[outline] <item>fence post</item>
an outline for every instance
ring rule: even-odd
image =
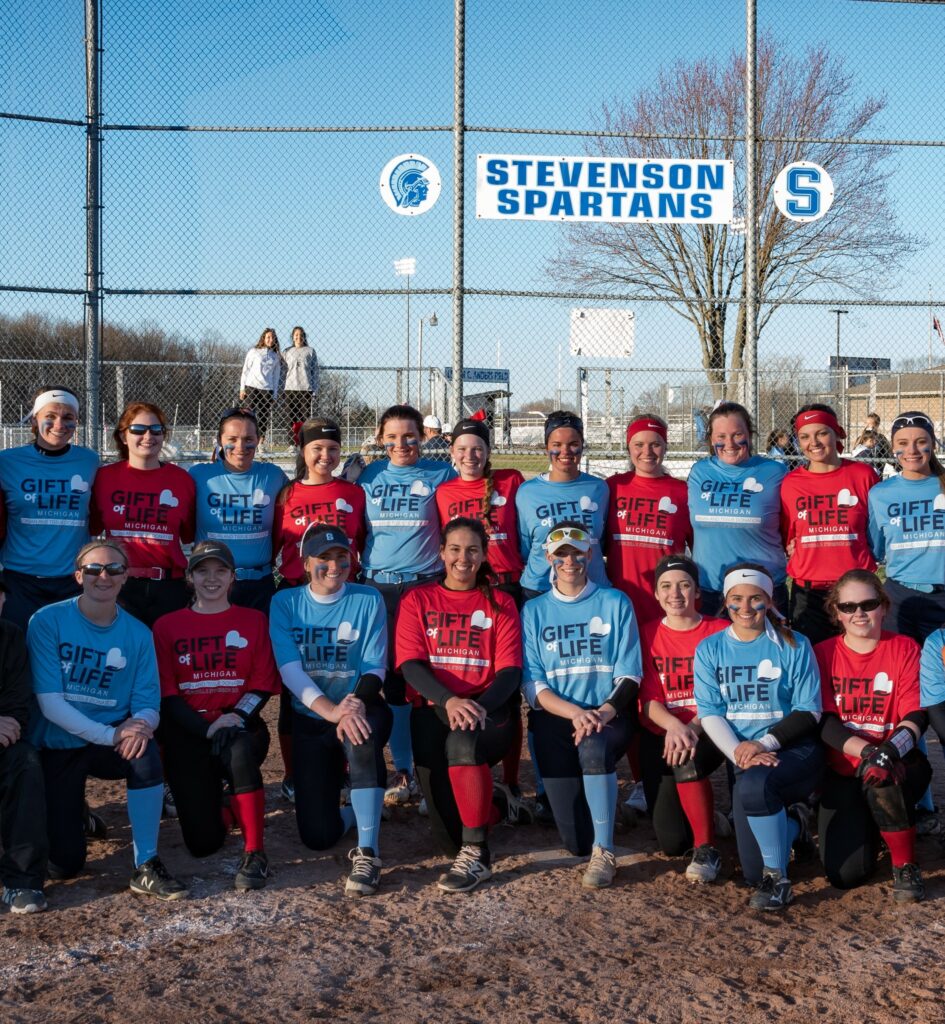
[[[86,112],[86,248],[85,339],[86,433],[92,447],[100,449],[100,397],[102,318],[101,245],[102,237],[101,168],[102,132],[101,127],[101,71],[100,64],[101,42],[101,11],[97,0],[85,0]]]
[[[604,400],[605,434],[608,448],[612,447],[613,441],[612,391],[612,370],[606,369],[604,375]]]
[[[454,0],[454,81],[453,148],[454,203],[453,208],[453,349],[452,353],[453,377],[449,410],[450,422],[455,425],[463,416],[463,375],[464,353],[463,347],[464,313],[464,180],[465,118],[465,0]]]
[[[758,423],[757,366],[757,275],[756,256],[757,234],[756,153],[757,110],[756,105],[756,0],[746,0],[745,124],[745,219],[746,223],[744,276],[745,284],[745,350],[743,364],[745,372],[744,402],[754,421]]]

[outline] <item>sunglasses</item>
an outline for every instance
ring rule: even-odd
[[[164,426],[159,423],[153,424],[142,424],[133,423],[126,428],[129,433],[138,436],[142,436],[148,433],[155,435],[162,435],[166,432]]]
[[[571,540],[583,542],[589,542],[589,535],[581,529],[570,527],[552,530],[548,535],[546,543],[555,544],[565,540]]]
[[[100,576],[103,571],[109,576],[116,577],[121,575],[127,572],[127,566],[122,563],[114,562],[105,564],[101,563],[88,563],[80,567],[83,575],[94,576]]]
[[[881,599],[877,598],[870,599],[858,602],[841,602],[836,605],[837,610],[844,614],[851,615],[860,610],[864,612],[872,612],[879,608],[883,603]]]

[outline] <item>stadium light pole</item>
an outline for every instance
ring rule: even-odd
[[[406,311],[406,359],[405,364],[406,378],[406,387],[404,393],[409,402],[410,388],[410,346],[411,332],[410,327],[411,323],[410,314],[410,278],[416,271],[416,258],[402,258],[393,262],[396,275],[405,277]],[[401,402],[401,389],[398,387],[397,402]]]
[[[425,320],[431,328],[438,326],[438,321],[435,311],[428,317],[419,319],[418,334],[418,350],[417,371],[418,375],[417,390],[417,409],[422,412],[422,392],[423,386],[422,382],[423,360],[423,330]]]

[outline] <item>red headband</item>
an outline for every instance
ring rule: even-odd
[[[667,429],[663,424],[649,417],[642,417],[630,423],[627,428],[626,435],[626,441],[628,446],[633,435],[638,432],[646,430],[656,432],[666,443],[667,439]]]
[[[846,438],[846,433],[837,420],[834,414],[821,410],[808,410],[796,415],[794,422],[795,434],[801,427],[813,424],[821,424],[826,426],[834,432],[837,438]],[[838,453],[842,453],[843,445],[838,441],[836,445]]]

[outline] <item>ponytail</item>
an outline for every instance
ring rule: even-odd
[[[498,605],[494,593],[494,587],[497,581],[497,578],[488,561],[484,559],[477,572],[475,583],[476,588],[480,591],[489,604],[493,611],[498,611]]]
[[[938,478],[941,492],[945,495],[945,468],[933,452],[930,457],[929,467],[933,475]]]
[[[793,630],[774,608],[770,607],[767,612],[765,617],[775,631],[791,648],[797,648],[797,641]]]
[[[482,499],[483,503],[480,517],[484,525],[491,528],[495,525],[492,518],[493,514],[492,498],[495,492],[495,485],[492,470],[491,462],[488,458],[483,468],[484,494]]]

